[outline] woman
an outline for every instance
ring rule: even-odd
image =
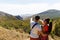
[[[48,40],[48,36],[51,31],[52,27],[52,21],[51,23],[49,18],[48,18],[46,19],[43,21],[42,20],[43,26],[42,27],[44,35],[45,33],[46,35],[47,36],[42,36],[41,34],[41,40]]]

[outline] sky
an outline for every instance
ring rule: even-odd
[[[0,11],[1,11],[14,15],[23,15],[26,14],[24,15],[29,14],[36,14],[50,9],[55,9],[60,10],[60,0],[0,0]]]

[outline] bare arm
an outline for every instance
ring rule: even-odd
[[[30,21],[30,23],[33,22],[33,18],[31,18]]]
[[[38,32],[39,35],[46,36],[48,34],[45,34],[41,31]]]
[[[33,18],[30,18],[30,26],[33,21]],[[29,28],[32,29],[32,27]]]
[[[38,20],[41,22],[42,22],[43,25],[44,23],[44,21],[43,20]]]

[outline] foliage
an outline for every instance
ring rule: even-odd
[[[29,33],[30,29],[30,24],[29,19],[25,20],[21,20],[13,19],[0,19],[0,26],[1,26],[8,29],[12,30],[13,29],[21,29],[25,32]],[[56,25],[52,27],[55,27],[54,32],[53,30],[51,34],[53,38],[54,35],[60,36],[60,18],[54,18],[53,21],[54,22],[53,25],[55,24]],[[40,24],[41,24],[41,23],[40,22]]]
[[[55,26],[54,34],[58,36],[60,36],[60,19],[57,19],[55,23],[56,23]]]
[[[12,29],[21,29],[25,31],[25,32],[29,32],[30,28],[29,30],[30,26],[29,28],[29,20],[23,20],[25,21],[21,20],[0,20],[0,26],[2,26],[3,27],[11,30]]]

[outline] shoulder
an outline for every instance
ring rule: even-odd
[[[41,26],[42,25],[38,24],[34,27],[41,28]]]
[[[43,30],[42,29],[41,25],[38,24],[34,27],[39,31]]]
[[[29,24],[35,24],[35,22],[33,21]]]

